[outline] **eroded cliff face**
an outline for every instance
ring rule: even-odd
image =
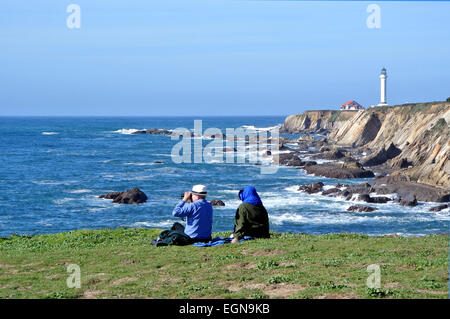
[[[329,143],[336,145],[360,148],[375,152],[387,147],[392,143],[401,150],[400,154],[387,161],[386,165],[398,171],[412,180],[417,182],[450,189],[450,102],[436,102],[434,103],[408,104],[389,107],[378,107],[357,111],[309,111],[299,115],[288,116],[282,127],[282,131],[292,133],[321,132],[330,132],[328,136]]]
[[[336,127],[330,134],[330,139],[336,141],[340,145],[350,146],[355,147],[362,146],[372,141],[377,135],[382,124],[383,117],[374,112],[369,112],[366,110],[359,110],[355,116],[348,120],[339,127]]]
[[[446,188],[450,188],[450,103],[424,103],[422,104],[410,104],[391,107],[378,107],[360,111],[358,114],[339,128],[334,130],[330,133],[329,138],[338,145],[368,148],[372,151],[380,150],[392,143],[401,150],[401,154],[386,162],[388,166],[399,169],[405,175],[417,182]]]
[[[307,111],[301,114],[291,115],[286,118],[279,132],[286,133],[296,134],[301,133],[327,133],[334,129],[342,126],[349,119],[356,115],[358,111],[342,111],[325,110],[321,111]]]

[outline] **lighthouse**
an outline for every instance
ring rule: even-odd
[[[385,68],[384,67],[381,71],[380,78],[380,104],[379,102],[378,106],[388,106],[387,102],[386,101],[386,85],[387,73]]]

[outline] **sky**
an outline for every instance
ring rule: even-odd
[[[366,2],[196,0],[2,0],[0,6],[0,116],[20,115],[65,116],[155,116],[286,115],[314,109],[337,109],[345,102],[353,99],[365,106],[379,104],[380,85],[379,74],[383,67],[387,68],[387,102],[392,105],[408,102],[441,101],[450,96],[450,2]],[[368,28],[366,22],[369,15],[366,8],[373,3],[378,4],[381,10],[381,28]],[[67,27],[67,6],[77,3],[81,10],[80,29]]]

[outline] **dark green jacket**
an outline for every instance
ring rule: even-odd
[[[238,208],[236,212],[235,221],[235,225],[234,236],[240,239],[246,236],[251,236],[257,238],[269,238],[269,223],[268,214],[266,210],[262,204],[257,206],[250,204],[246,203],[242,203]]]

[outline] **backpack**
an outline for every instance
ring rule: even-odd
[[[158,246],[177,245],[181,246],[188,245],[192,244],[192,239],[182,231],[180,230],[165,230],[160,233],[159,237],[151,242],[154,245]]]

